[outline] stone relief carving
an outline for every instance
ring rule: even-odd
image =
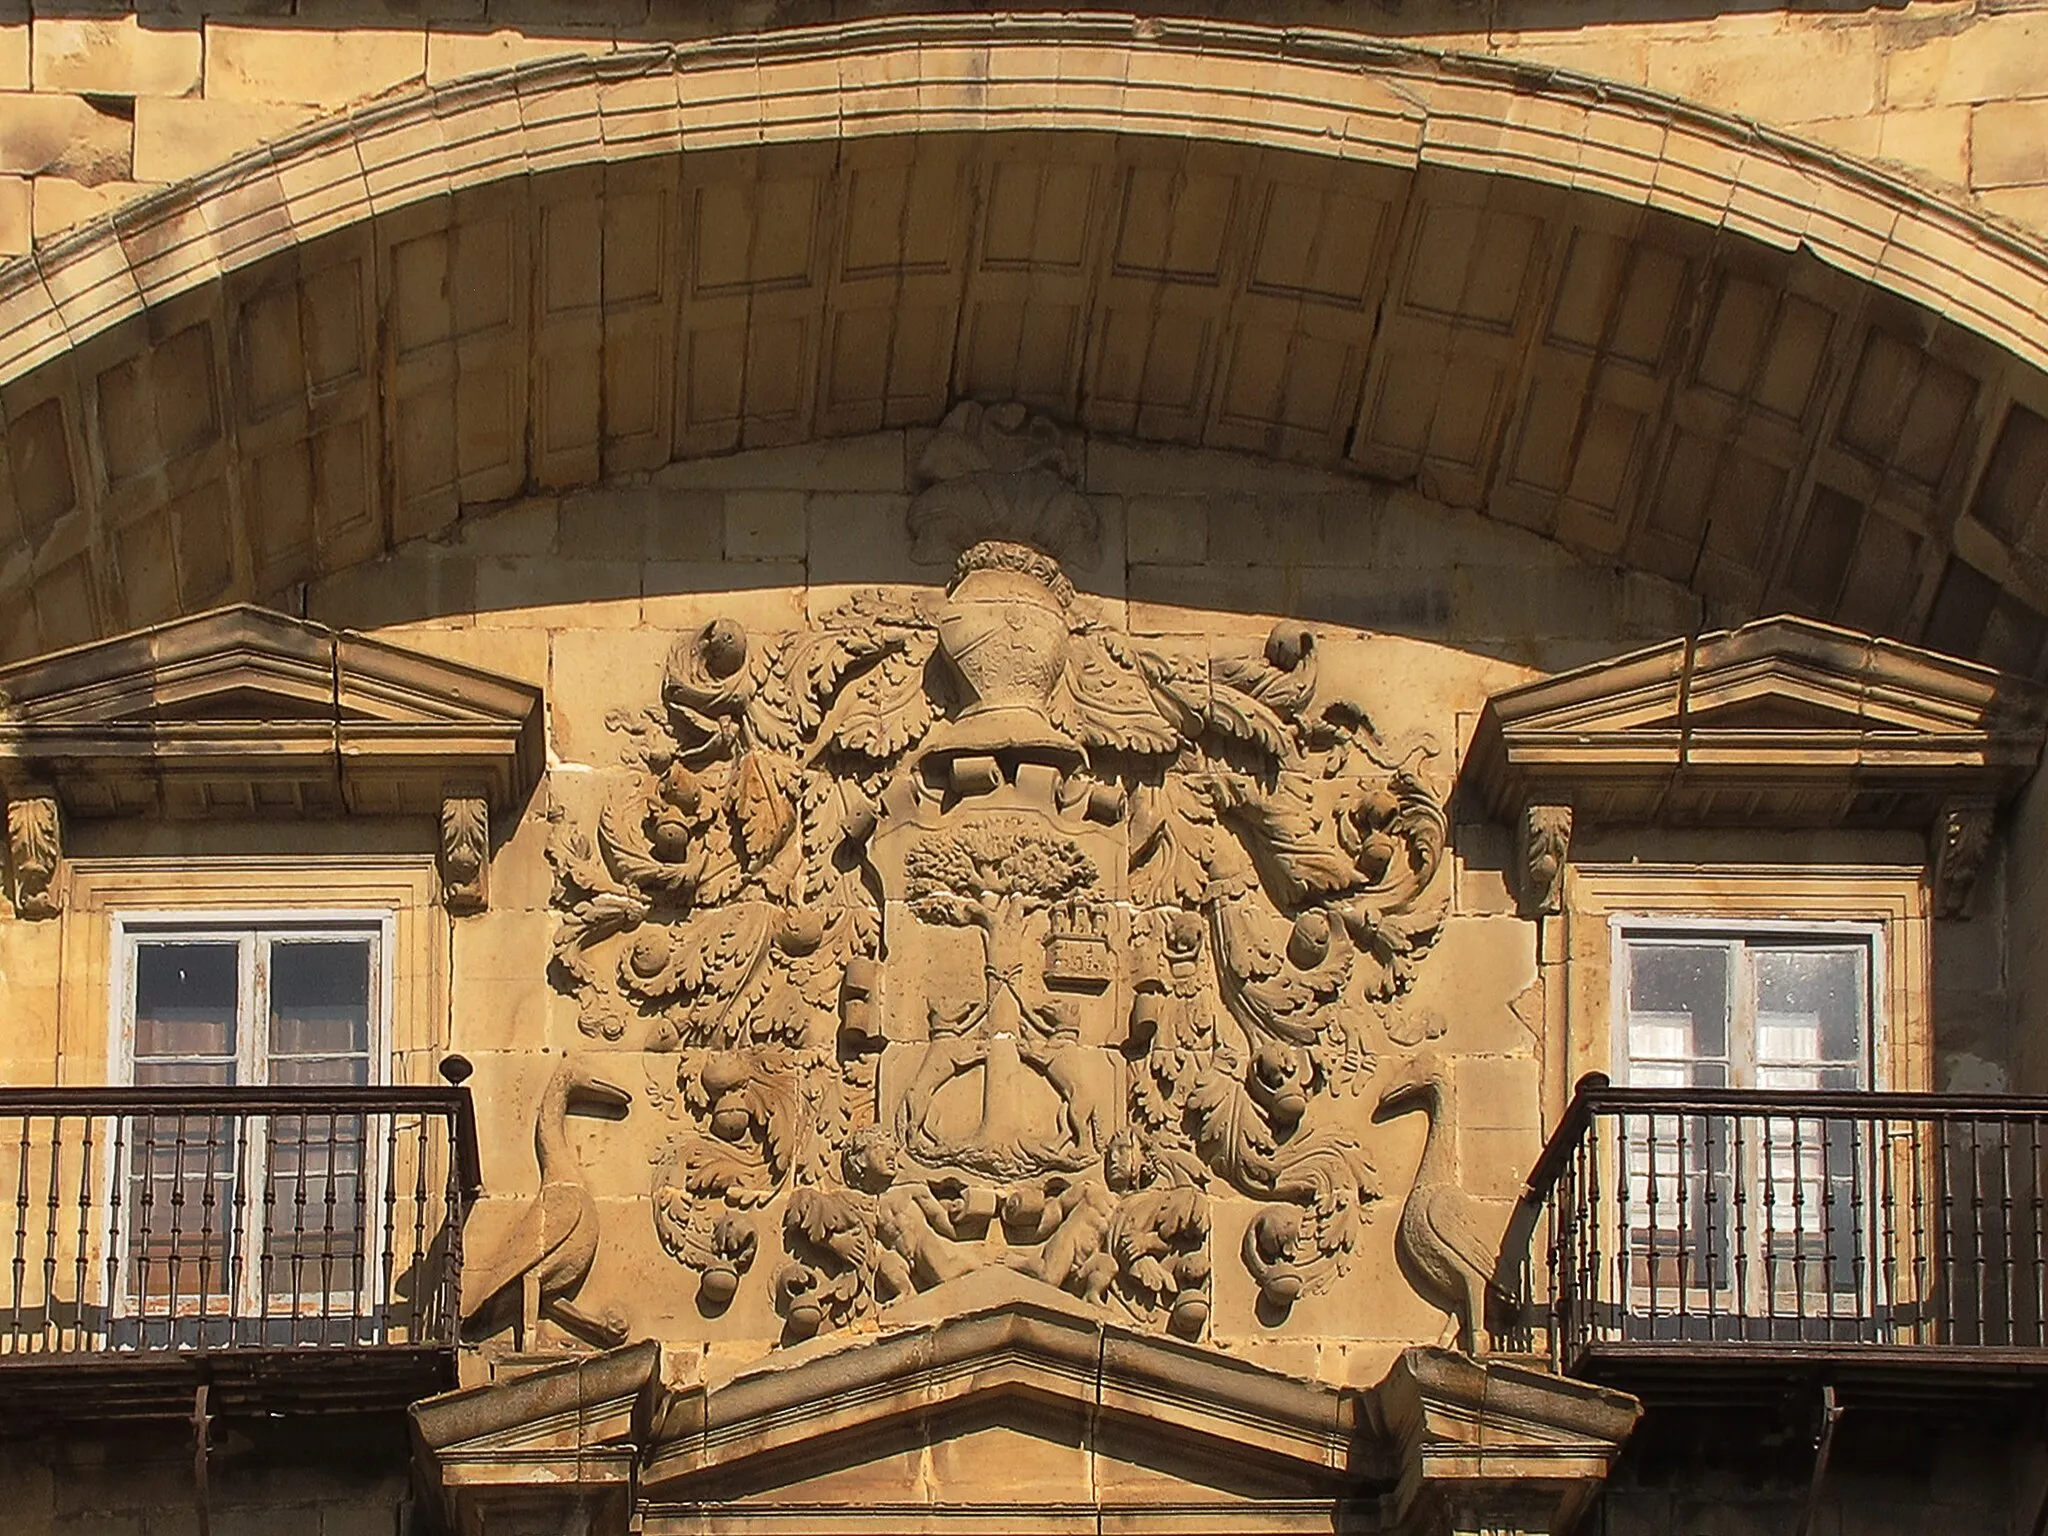
[[[1360,701],[1324,695],[1313,635],[1291,624],[1241,653],[1152,648],[1089,616],[1055,560],[1024,544],[986,539],[965,550],[945,593],[861,593],[808,629],[759,636],[723,619],[679,639],[668,658],[659,707],[613,715],[626,771],[588,826],[551,810],[558,927],[551,970],[592,1039],[648,1053],[653,1099],[675,1126],[651,1168],[656,1229],[667,1251],[699,1274],[698,1305],[710,1313],[728,1304],[760,1257],[789,1338],[847,1324],[878,1304],[1001,1264],[1142,1322],[1192,1337],[1207,1325],[1214,1202],[1227,1195],[1259,1206],[1243,1248],[1269,1320],[1343,1271],[1378,1188],[1351,1109],[1385,1049],[1440,1033],[1441,1021],[1409,1019],[1398,1003],[1441,921],[1445,810],[1422,772],[1435,747],[1383,743]]]
[[[556,1066],[543,1091],[536,1111],[534,1141],[541,1186],[537,1195],[520,1211],[494,1246],[465,1268],[463,1316],[466,1326],[480,1316],[500,1294],[518,1287],[518,1348],[534,1350],[543,1316],[588,1342],[607,1347],[625,1342],[628,1325],[616,1312],[597,1316],[577,1306],[574,1299],[588,1275],[598,1250],[600,1219],[566,1131],[566,1117],[571,1109],[622,1112],[630,1103],[630,1093],[601,1076],[592,1057],[569,1056]]]
[[[1481,1235],[1487,1227],[1473,1198],[1458,1184],[1449,1136],[1456,1119],[1453,1091],[1442,1061],[1426,1050],[1406,1060],[1381,1089],[1375,1113],[1382,1118],[1420,1110],[1428,1120],[1424,1149],[1395,1234],[1397,1259],[1418,1293],[1444,1310],[1449,1320],[1446,1331],[1468,1355],[1485,1352],[1488,1346],[1486,1303],[1494,1287],[1498,1263],[1493,1246]]]
[[[989,406],[970,401],[955,406],[921,450],[913,468],[919,489],[907,512],[913,559],[925,565],[946,565],[972,544],[993,538],[1024,542],[1080,567],[1092,567],[1100,561],[1102,530],[1097,509],[1079,492],[1080,456],[1066,428],[1016,402]]]
[[[17,916],[29,919],[44,919],[56,916],[60,906],[56,883],[61,857],[61,820],[58,802],[53,796],[43,795],[11,799],[7,805],[9,856],[14,882],[14,905]]]
[[[1958,797],[1944,804],[1930,835],[1931,883],[1937,917],[1956,919],[1968,917],[1975,883],[1991,846],[1996,806],[1989,798]]]
[[[484,911],[488,900],[487,884],[489,865],[489,803],[482,796],[449,796],[441,803],[439,860],[445,907],[455,915],[471,915]]]
[[[1524,914],[1531,916],[1554,915],[1563,911],[1565,877],[1573,826],[1573,809],[1570,805],[1534,804],[1525,807],[1518,830],[1517,868],[1521,881],[1521,897]]]

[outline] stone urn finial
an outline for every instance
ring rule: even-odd
[[[983,541],[963,552],[938,619],[939,646],[966,690],[967,703],[935,744],[948,753],[1036,748],[1078,758],[1079,746],[1052,723],[1051,699],[1067,664],[1073,586],[1052,558],[1029,546],[1002,541]]]

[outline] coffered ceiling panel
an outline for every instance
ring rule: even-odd
[[[514,498],[735,450],[937,421],[958,398],[1019,399],[1097,432],[1232,449],[1393,480],[1542,533],[1579,552],[1689,582],[1733,612],[1787,608],[2031,671],[2048,640],[2048,337],[2014,294],[2048,291],[2048,253],[1857,170],[1634,92],[1593,96],[1564,79],[1392,49],[1353,57],[1341,42],[1175,23],[1161,39],[1108,38],[1099,22],[1048,18],[979,37],[957,17],[935,50],[915,20],[821,28],[762,41],[765,63],[663,48],[476,79],[314,130],[0,271],[0,656],[22,656],[236,599],[265,599]],[[1241,78],[1286,78],[1284,101],[1224,88],[1232,49]],[[1856,243],[1889,217],[1891,247]]]

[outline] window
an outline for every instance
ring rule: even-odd
[[[1869,1086],[1873,1047],[1872,1006],[1876,935],[1866,930],[1719,933],[1664,928],[1624,928],[1622,978],[1626,1081],[1634,1086],[1852,1090]]]
[[[157,1319],[177,1344],[242,1342],[282,1317],[294,1342],[309,1341],[299,1326],[303,1313],[346,1319],[358,1310],[351,1301],[376,1281],[377,1246],[368,1226],[385,1172],[374,1155],[365,1115],[322,1103],[324,1090],[375,1085],[384,1078],[388,922],[355,915],[340,919],[224,924],[169,917],[121,918],[117,925],[116,1054],[135,1088],[163,1090],[164,1103],[128,1121],[115,1194],[120,1309],[146,1329]]]
[[[1664,1326],[1762,1326],[1863,1318],[1873,1263],[1869,1209],[1880,1173],[1874,1142],[1859,1119],[1829,1113],[1814,1095],[1870,1088],[1873,1070],[1879,934],[1867,928],[1800,929],[1774,926],[1738,933],[1695,927],[1624,924],[1619,930],[1618,1011],[1626,1083],[1634,1087],[1677,1091],[1668,1108],[1638,1112],[1625,1127],[1624,1238],[1634,1296],[1665,1313]],[[1684,1090],[1771,1090],[1795,1095],[1775,1109],[1734,1100],[1686,1101]]]

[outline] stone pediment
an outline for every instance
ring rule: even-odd
[[[1038,1281],[983,1272],[919,1296],[907,1327],[884,1314],[880,1337],[821,1339],[703,1393],[689,1433],[650,1449],[643,1488],[650,1507],[780,1507],[814,1503],[1058,1509],[1093,1504],[1230,1506],[1251,1522],[1287,1530],[1312,1509],[1323,1517],[1358,1479],[1356,1394],[1296,1379],[1196,1346],[1108,1323],[1091,1308]]]
[[[438,814],[450,796],[476,796],[501,811],[523,800],[544,767],[538,689],[400,647],[251,606],[237,605],[0,670],[0,775],[16,800],[45,785],[73,815]]]
[[[1077,1530],[1288,1532],[1428,1530],[1444,1503],[1512,1502],[1525,1531],[1559,1529],[1597,1485],[1637,1414],[1631,1399],[1504,1362],[1478,1363],[1438,1350],[1408,1350],[1374,1393],[1338,1389],[1193,1345],[1108,1323],[1089,1308],[1024,1278],[972,1276],[919,1297],[915,1319],[864,1338],[821,1338],[716,1384],[664,1387],[653,1345],[629,1346],[426,1402],[413,1411],[423,1481],[439,1492],[456,1532],[487,1532],[509,1517],[535,1518],[551,1499],[592,1513],[577,1528],[596,1536],[632,1522],[649,1535],[714,1528],[729,1532]],[[929,1319],[923,1309],[944,1301],[954,1314]]]
[[[1569,806],[1582,823],[1925,827],[1957,797],[1994,801],[2013,793],[2038,761],[2043,738],[2043,699],[2038,685],[1969,662],[1797,618],[1778,617],[1691,640],[1681,639],[1499,693],[1488,700],[1467,758],[1463,782],[1497,814],[1511,819],[1533,805]]]

